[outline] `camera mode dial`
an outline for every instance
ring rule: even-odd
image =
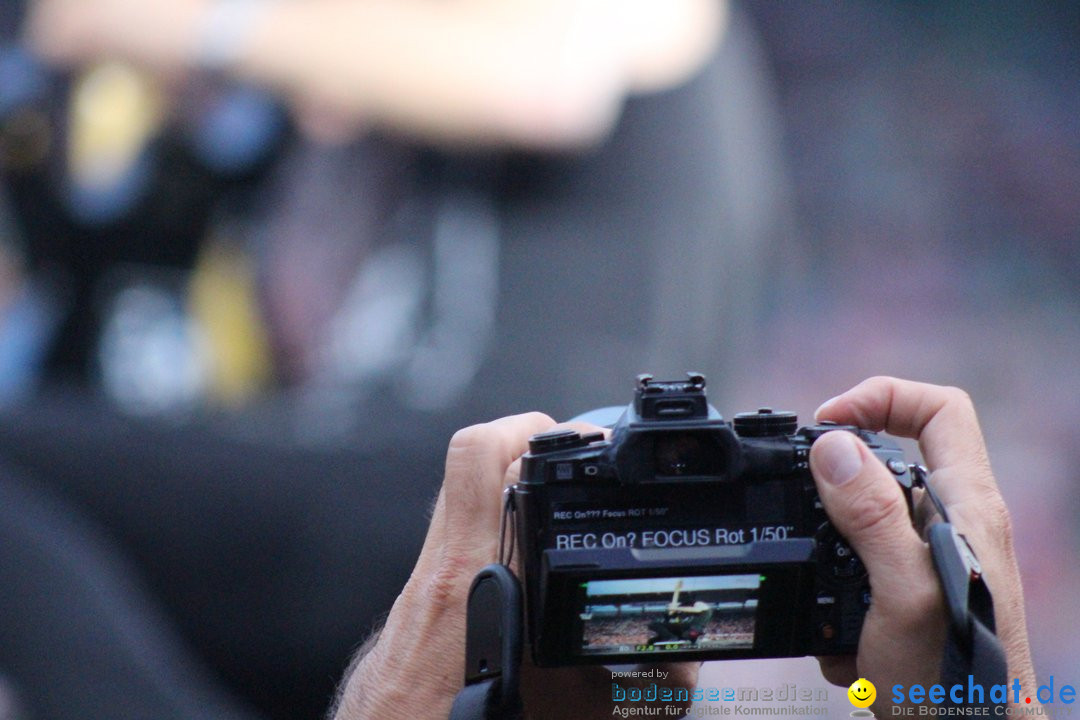
[[[866,576],[866,570],[861,560],[848,543],[829,523],[821,525],[817,534],[817,542],[819,557],[819,571],[827,581],[840,585],[846,585],[861,582]]]

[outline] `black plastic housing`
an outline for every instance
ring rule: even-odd
[[[563,430],[533,436],[512,496],[525,579],[526,633],[534,661],[540,666],[692,659],[696,660],[844,654],[855,652],[871,592],[863,564],[826,518],[809,469],[810,445],[825,432],[848,431],[857,434],[894,475],[911,503],[912,477],[898,445],[881,435],[849,426],[819,425],[795,429],[795,415],[763,409],[738,415],[734,427],[706,402],[704,377],[691,374],[688,381],[658,382],[641,375],[634,400],[613,427],[610,439]]]

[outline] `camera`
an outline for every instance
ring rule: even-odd
[[[871,595],[865,566],[825,516],[809,467],[809,448],[825,432],[848,431],[860,436],[901,486],[911,507],[912,469],[893,440],[856,427],[824,423],[798,428],[796,414],[764,408],[735,416],[730,424],[707,402],[704,375],[689,373],[686,381],[657,381],[648,375],[639,376],[634,399],[611,428],[610,437],[560,429],[532,436],[519,479],[507,495],[524,573],[527,638],[535,664],[546,666],[847,654],[855,652]]]

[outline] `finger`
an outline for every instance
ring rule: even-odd
[[[999,556],[1008,567],[1013,561],[1012,531],[1010,517],[990,467],[974,407],[968,395],[960,389],[876,376],[824,404],[818,411],[818,418],[853,424],[875,430],[883,429],[895,435],[918,438],[923,456],[932,472],[932,485],[958,529],[968,537],[980,558],[999,575],[1004,571],[994,567]]]
[[[555,424],[551,418],[541,413],[529,413],[509,417],[459,430],[453,437],[448,448],[444,481],[440,502],[445,504],[445,521],[447,531],[475,542],[486,540],[495,541],[498,529],[502,487],[509,466],[528,450],[528,441],[531,436],[549,429]]]
[[[898,484],[886,468],[854,434],[844,431],[827,432],[813,444],[810,455],[810,465],[823,505],[833,525],[859,555],[869,574],[875,604],[881,604],[883,612],[904,614],[925,604],[912,587],[936,589],[937,584],[927,551],[912,526],[906,501]],[[919,602],[908,603],[909,597]]]
[[[463,609],[469,585],[473,576],[481,567],[496,560],[502,482],[509,464],[526,450],[529,436],[550,428],[554,421],[542,413],[528,413],[462,429],[455,433],[448,448],[445,474],[422,551],[410,579],[430,601],[443,607]]]
[[[818,411],[819,418],[853,423],[872,429],[884,429],[896,435],[918,438],[923,455],[932,471],[932,486],[947,508],[952,522],[969,540],[983,566],[985,579],[995,599],[995,617],[1003,642],[1009,650],[1010,674],[1017,676],[1030,666],[1021,592],[1010,516],[992,473],[975,411],[969,396],[961,390],[883,377],[870,379],[824,404]]]
[[[884,430],[894,435],[918,439],[921,451],[930,469],[941,476],[935,488],[945,505],[981,502],[998,493],[989,465],[982,435],[973,405],[968,395],[959,389],[884,377],[875,377],[828,401],[819,408],[816,414],[818,419],[856,425],[871,430]]]

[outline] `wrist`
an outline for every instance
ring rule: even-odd
[[[440,599],[436,588],[449,579],[432,575],[418,576],[414,574],[395,602],[377,642],[355,667],[345,686],[336,718],[352,720],[401,716],[426,717],[446,717],[463,681],[465,625],[465,597],[471,577],[466,579],[459,606],[456,601],[459,594],[454,581],[452,592]]]

